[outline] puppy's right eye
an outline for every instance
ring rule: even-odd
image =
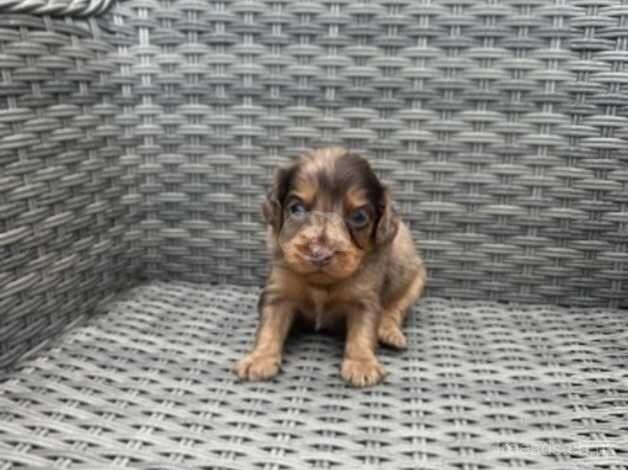
[[[302,217],[307,213],[307,209],[303,203],[297,201],[293,203],[288,207],[288,209],[290,214],[296,217]]]
[[[351,214],[348,220],[351,226],[358,229],[365,227],[369,221],[369,217],[367,212],[363,209],[358,209]]]

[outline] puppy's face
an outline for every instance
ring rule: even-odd
[[[279,259],[291,270],[305,276],[313,282],[325,284],[348,278],[358,270],[367,254],[392,240],[397,231],[398,221],[391,207],[389,192],[379,181],[366,160],[341,148],[328,148],[304,154],[294,166],[278,171],[271,191],[263,207],[265,219],[271,228],[273,237],[279,250]]]

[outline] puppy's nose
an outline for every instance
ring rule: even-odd
[[[309,247],[309,251],[308,256],[309,260],[315,264],[321,266],[326,264],[330,261],[333,256],[334,252],[330,249],[324,246],[317,244],[311,244]]]

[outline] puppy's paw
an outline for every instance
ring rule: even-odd
[[[236,363],[233,370],[241,380],[256,381],[267,380],[277,375],[280,369],[281,358],[279,356],[251,353]]]
[[[399,327],[399,326],[392,322],[385,321],[380,324],[378,331],[378,339],[381,344],[398,349],[407,349],[407,341],[406,337]]]
[[[384,369],[379,362],[375,358],[369,359],[353,359],[347,358],[342,361],[341,374],[344,380],[356,387],[364,387],[374,385],[381,381],[386,373]]]

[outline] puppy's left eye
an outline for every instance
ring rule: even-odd
[[[348,221],[353,228],[362,228],[368,224],[369,218],[368,213],[363,209],[358,209],[349,216]]]
[[[294,201],[288,208],[290,214],[298,218],[302,218],[307,212],[307,208],[304,205],[304,204],[298,201]]]

